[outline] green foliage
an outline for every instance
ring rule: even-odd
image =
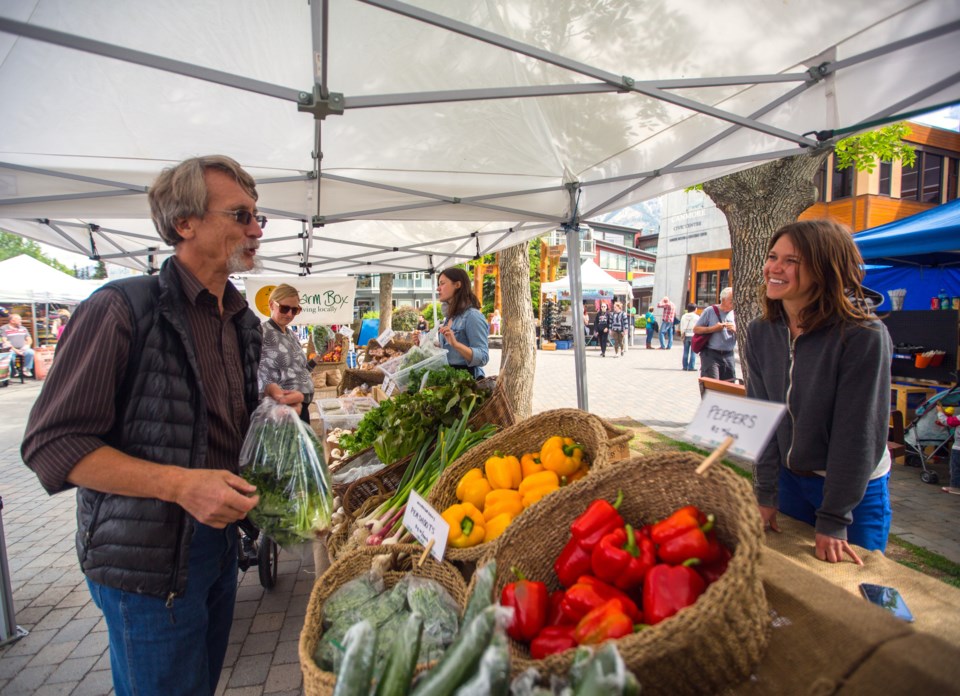
[[[420,310],[420,315],[426,320],[428,328],[432,329],[434,325],[434,316],[433,307],[436,306],[436,314],[438,321],[443,321],[442,303],[436,302],[427,305]]]
[[[72,276],[76,276],[75,271],[56,260],[46,256],[39,245],[35,242],[14,234],[0,230],[0,260],[4,260],[25,254],[34,258],[62,272]]]
[[[392,314],[391,327],[394,331],[415,331],[419,318],[419,313],[413,306],[399,306],[394,309]]]
[[[530,289],[532,302],[533,314],[536,317],[539,313],[540,291],[541,284],[540,279],[540,259],[541,255],[540,250],[541,245],[539,238],[535,238],[528,243],[528,254],[530,269]]]
[[[92,275],[92,279],[105,279],[108,277],[106,268],[104,263],[102,260],[98,260],[94,273]]]
[[[878,161],[890,162],[898,159],[908,166],[915,164],[916,157],[914,148],[903,140],[911,132],[909,126],[903,121],[876,130],[842,139],[836,144],[834,153],[837,169],[845,169],[854,165],[858,171],[874,172]]]
[[[376,310],[371,310],[366,312],[362,315],[362,319],[379,319],[380,313]]]

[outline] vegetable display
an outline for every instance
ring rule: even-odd
[[[333,509],[331,478],[322,455],[322,446],[311,429],[302,421],[293,409],[266,397],[252,414],[250,427],[240,453],[240,474],[255,487],[260,498],[259,503],[248,515],[252,522],[282,547],[314,539],[330,528]]]

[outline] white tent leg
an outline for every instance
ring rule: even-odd
[[[580,233],[577,225],[566,225],[566,240],[572,309],[573,339],[576,373],[577,399],[578,408],[588,412],[588,396],[585,357],[584,328],[582,302],[580,251]]]

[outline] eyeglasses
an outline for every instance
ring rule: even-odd
[[[281,314],[285,315],[291,312],[293,316],[297,316],[301,313],[302,309],[301,307],[289,306],[278,304],[278,310]]]
[[[248,225],[255,219],[261,229],[264,229],[267,223],[267,218],[263,215],[253,215],[250,211],[243,209],[237,210],[211,210],[206,212],[211,212],[231,216],[240,224],[244,226]]]

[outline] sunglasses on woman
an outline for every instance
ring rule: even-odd
[[[283,316],[291,312],[294,317],[301,313],[302,308],[298,306],[286,306],[278,303],[278,310]]]

